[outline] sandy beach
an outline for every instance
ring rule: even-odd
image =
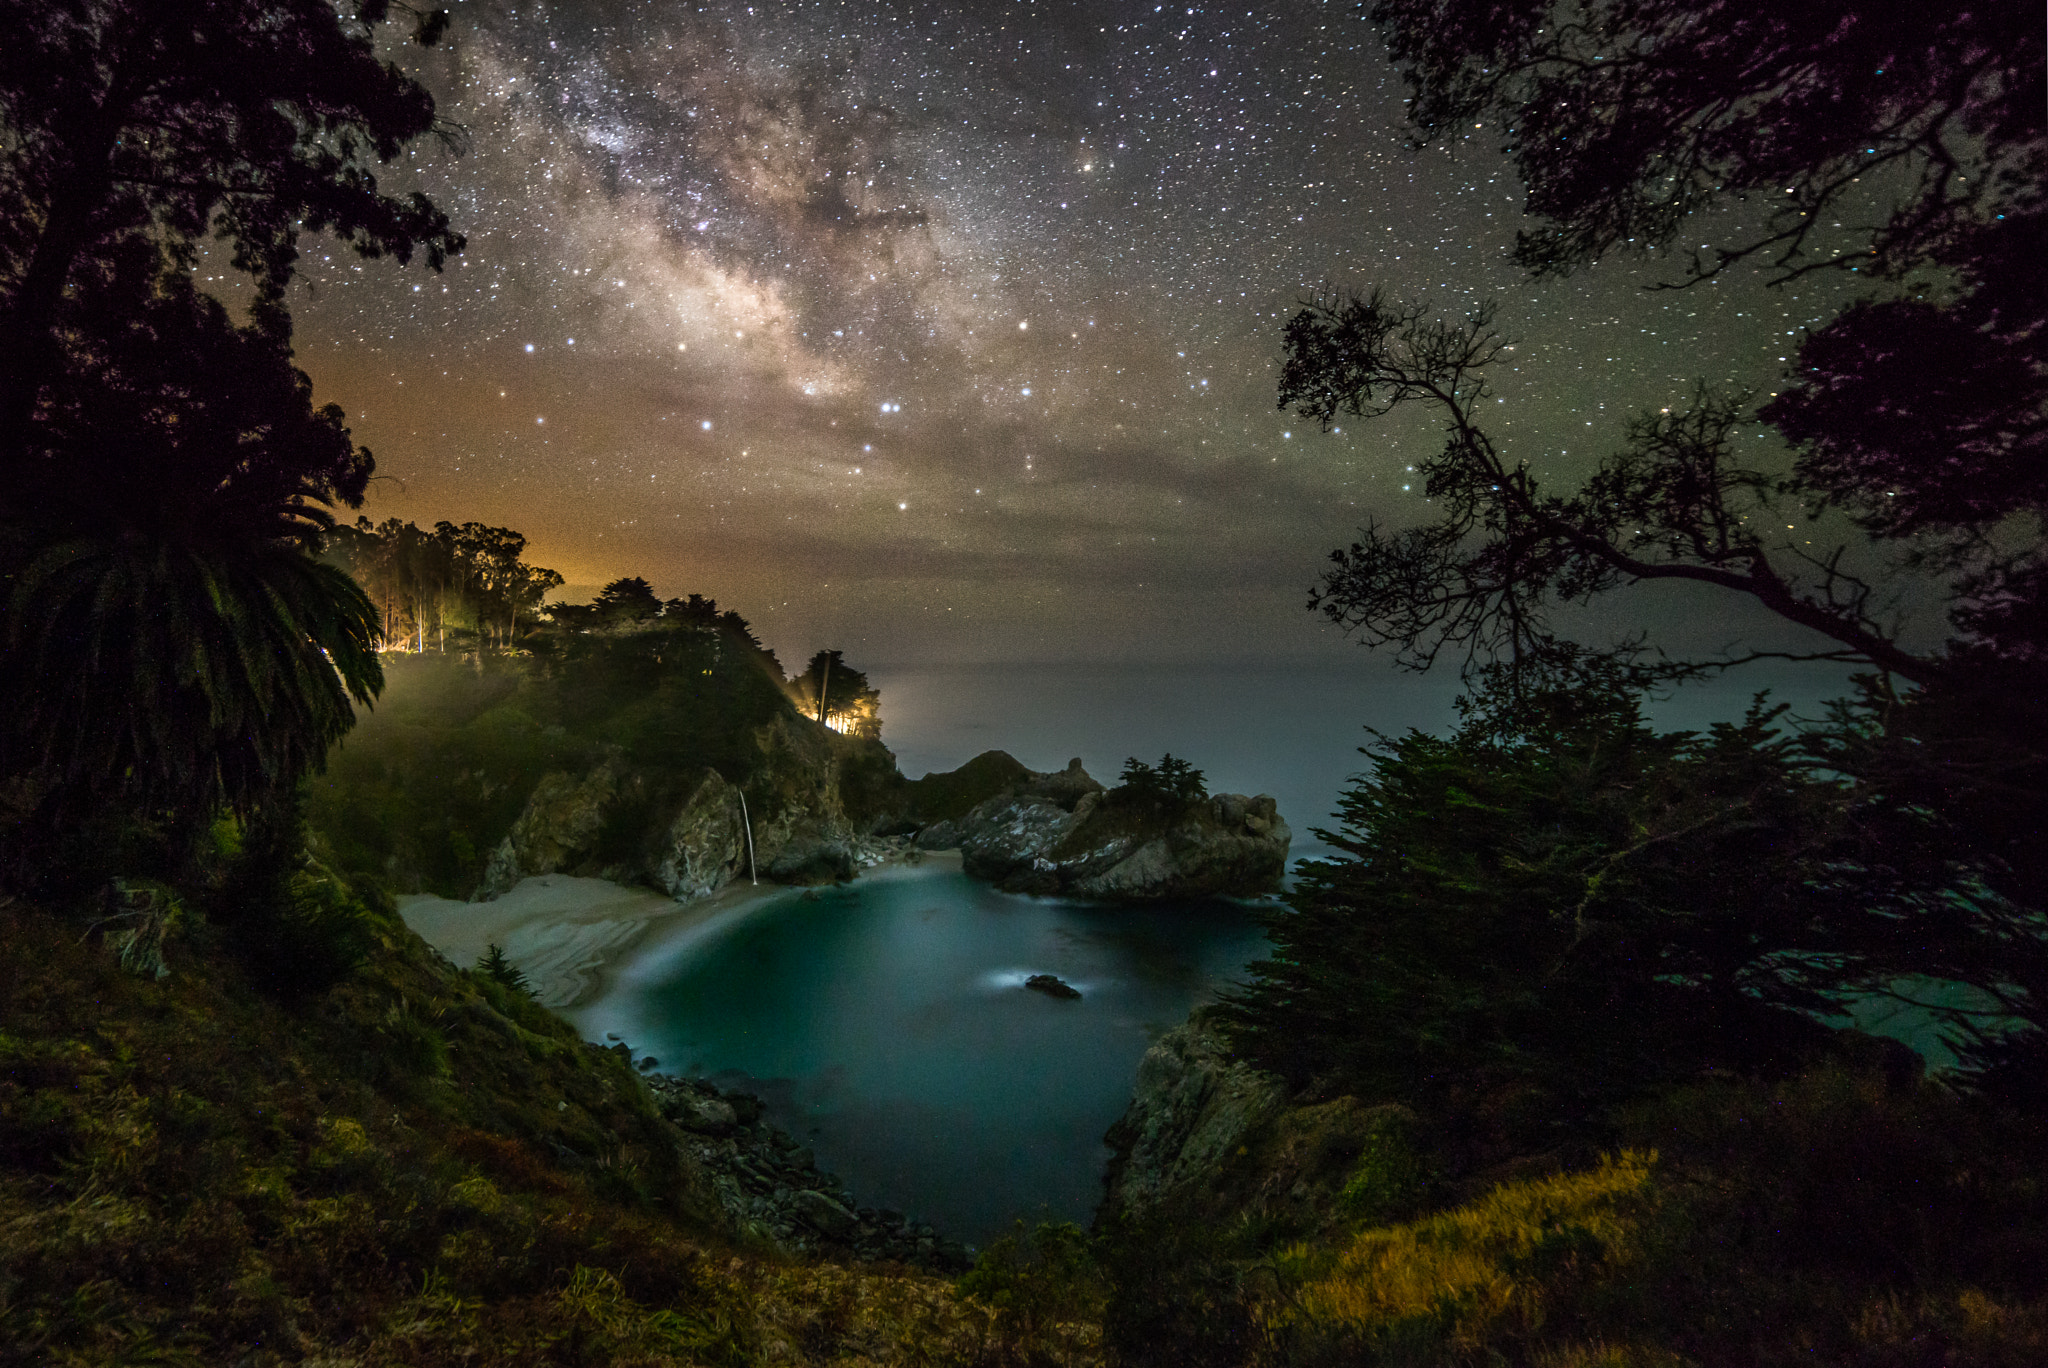
[[[686,928],[729,910],[791,891],[780,885],[737,881],[711,896],[682,905],[651,889],[626,886],[599,879],[557,874],[525,878],[509,892],[490,902],[462,902],[425,894],[400,897],[400,911],[409,926],[456,964],[468,968],[494,943],[525,973],[540,1002],[556,1011],[571,1008],[599,995],[619,963],[652,934]]]
[[[601,995],[638,948],[759,901],[802,894],[800,887],[735,880],[712,896],[681,904],[656,891],[596,879],[554,874],[526,878],[506,894],[489,902],[463,902],[426,894],[401,896],[398,900],[405,923],[454,963],[469,968],[494,944],[525,974],[542,1004],[559,1011],[577,1007]],[[959,860],[957,851],[924,855],[927,861]]]

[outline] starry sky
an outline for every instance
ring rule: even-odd
[[[1683,401],[1699,377],[1770,391],[1799,328],[1824,316],[1818,289],[1767,291],[1753,280],[1654,293],[1676,265],[1612,261],[1563,283],[1528,284],[1507,260],[1523,196],[1495,133],[1478,125],[1419,152],[1409,147],[1401,81],[1349,4],[917,3],[458,0],[450,38],[434,52],[394,47],[464,132],[462,148],[423,143],[382,182],[429,191],[470,241],[442,276],[310,243],[293,299],[300,362],[380,463],[367,514],[515,526],[580,599],[614,576],[644,574],[664,596],[703,592],[744,613],[787,663],[829,644],[864,662],[1320,660],[1347,646],[1302,608],[1326,555],[1369,517],[1397,525],[1430,513],[1405,467],[1438,444],[1422,412],[1322,433],[1275,409],[1283,318],[1319,285],[1374,286],[1454,313],[1491,299],[1516,346],[1493,377],[1496,438],[1548,478],[1571,479],[1617,442],[1629,413]],[[1717,646],[1745,627],[1730,605],[1672,598],[1602,607],[1607,618],[1709,619]]]

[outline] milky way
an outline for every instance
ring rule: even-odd
[[[532,560],[564,571],[573,590],[640,573],[665,595],[705,592],[744,612],[787,659],[829,643],[867,660],[1282,658],[1332,649],[1301,604],[1325,554],[1369,517],[1400,522],[1428,514],[1404,468],[1436,444],[1422,415],[1318,433],[1274,409],[1280,326],[1290,306],[1321,284],[1374,285],[1457,312],[1490,298],[1519,345],[1495,383],[1497,432],[1512,455],[1564,476],[1616,441],[1628,412],[1683,400],[1699,376],[1768,389],[1816,302],[1740,284],[1649,294],[1668,264],[1607,265],[1562,284],[1526,285],[1507,261],[1522,190],[1485,127],[1412,150],[1402,89],[1371,31],[1345,6],[496,3],[467,0],[443,50],[392,50],[431,86],[458,136],[418,148],[384,183],[418,181],[470,237],[444,275],[313,247],[294,298],[301,361],[380,461],[371,516],[491,521],[529,534]]]

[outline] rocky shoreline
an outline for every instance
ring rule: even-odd
[[[1010,892],[1132,904],[1179,899],[1255,896],[1278,890],[1292,836],[1271,795],[1225,794],[1173,800],[1108,789],[1088,775],[1077,757],[1062,772],[1030,772],[1003,752],[988,752],[955,773],[994,777],[970,808],[941,818],[920,828],[915,839],[920,850],[959,849],[966,872]],[[927,776],[924,785],[955,776]]]
[[[708,1080],[655,1074],[643,1059],[642,1076],[662,1114],[685,1134],[685,1150],[700,1166],[719,1205],[735,1230],[793,1254],[870,1263],[894,1263],[950,1275],[972,1266],[974,1250],[903,1212],[862,1205],[838,1178],[817,1168],[814,1154],[795,1137],[765,1121],[761,1100],[749,1094],[724,1090]],[[633,1050],[622,1041],[590,1048],[608,1051],[632,1062]]]
[[[1033,772],[1004,752],[988,751],[955,770],[905,782],[877,742],[858,743],[784,718],[752,735],[759,760],[747,785],[759,798],[750,809],[741,787],[707,767],[685,782],[640,772],[616,749],[586,772],[546,774],[491,855],[473,901],[491,902],[538,875],[566,874],[654,888],[680,903],[698,902],[750,874],[784,886],[845,883],[867,867],[917,851],[960,850],[967,873],[1009,891],[1117,903],[1260,895],[1276,890],[1284,874],[1292,833],[1269,795],[1218,794],[1171,800],[1105,788],[1074,759],[1063,771]],[[630,812],[631,840],[605,834]],[[885,762],[891,782],[877,786],[870,772]]]

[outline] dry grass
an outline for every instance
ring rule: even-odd
[[[1434,1340],[1455,1352],[1472,1352],[1500,1338],[1527,1338],[1542,1330],[1557,1300],[1575,1286],[1626,1267],[1635,1255],[1655,1155],[1624,1152],[1590,1171],[1502,1185],[1474,1203],[1411,1223],[1363,1230],[1332,1256],[1297,1245],[1278,1261],[1284,1284],[1293,1284],[1290,1296],[1270,1308],[1270,1326],[1282,1339],[1294,1328],[1314,1327],[1317,1337],[1395,1344]]]

